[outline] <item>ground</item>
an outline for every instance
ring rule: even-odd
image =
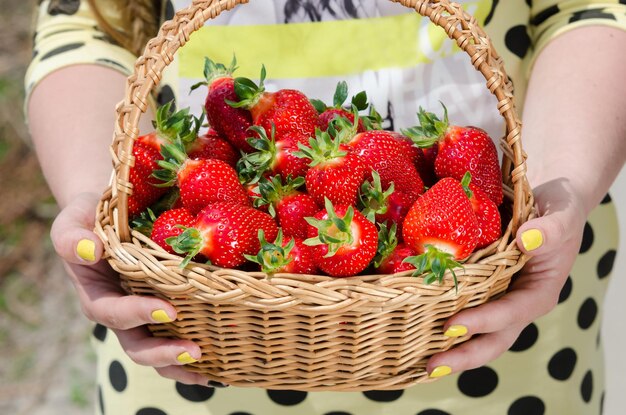
[[[43,180],[34,152],[28,144],[28,132],[23,120],[23,103],[22,80],[30,57],[32,16],[35,0],[21,2],[0,0],[0,122],[0,356],[0,413],[16,415],[77,415],[93,413],[95,358],[89,347],[90,323],[81,314],[71,284],[54,252],[49,236],[50,221],[57,214],[57,207]]]

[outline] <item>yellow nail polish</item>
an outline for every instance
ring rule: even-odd
[[[160,309],[152,312],[151,315],[152,319],[157,322],[162,323],[166,323],[171,322],[173,321],[165,311]]]
[[[543,242],[543,237],[541,231],[535,229],[531,229],[522,233],[521,237],[524,248],[528,251],[532,251],[542,246]]]
[[[437,378],[445,376],[450,374],[452,370],[449,366],[438,366],[430,373],[429,377],[433,378]]]
[[[468,330],[466,326],[460,325],[452,325],[445,331],[444,335],[448,337],[460,337],[466,334],[467,334]]]
[[[192,357],[188,352],[184,352],[177,356],[178,363],[179,362],[185,364],[187,364],[197,362],[197,360]]]
[[[76,249],[77,255],[82,259],[90,262],[95,261],[95,243],[88,239],[83,239],[78,242]]]

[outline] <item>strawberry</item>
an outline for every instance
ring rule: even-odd
[[[180,190],[180,197],[183,205],[194,214],[198,212],[207,205],[214,202],[231,202],[246,205],[250,204],[247,193],[239,181],[236,170],[221,160],[214,159],[198,160],[192,160],[188,158],[181,146],[177,143],[162,146],[162,152],[164,160],[157,162],[162,169],[155,172],[154,176],[164,182],[163,186],[172,186],[176,183]]]
[[[191,259],[200,254],[207,258],[216,266],[232,268],[242,265],[246,262],[245,254],[252,255],[258,253],[260,246],[258,232],[261,228],[269,240],[274,240],[278,233],[278,228],[274,220],[267,214],[251,207],[229,202],[215,202],[202,209],[197,216],[193,227],[185,228],[181,234],[176,237],[165,239],[177,254],[187,254],[180,267],[185,267]]]
[[[352,206],[346,205],[338,205],[334,206],[328,198],[325,201],[325,208],[313,217],[305,218],[309,224],[308,231],[309,238],[305,240],[303,244],[314,247],[314,256],[319,268],[327,274],[334,277],[346,277],[355,275],[366,269],[376,254],[378,237],[376,226]]]
[[[374,259],[374,268],[378,273],[385,274],[392,274],[415,269],[414,266],[407,262],[403,262],[405,259],[416,255],[415,251],[405,244],[398,241],[396,224],[392,224],[389,229],[385,223],[381,223],[379,226],[377,254]]]
[[[300,150],[294,155],[310,160],[310,167],[305,176],[307,190],[319,206],[324,206],[324,199],[328,198],[333,204],[342,205],[356,205],[358,191],[368,172],[368,168],[363,159],[352,152],[348,152],[346,146],[342,146],[339,138],[332,139],[328,133],[318,130],[315,138],[310,138],[309,147],[299,143]]]
[[[275,137],[277,141],[281,140],[284,134],[295,133],[307,136],[313,136],[320,123],[318,113],[307,97],[302,92],[292,89],[282,89],[275,92],[266,92],[263,84],[266,76],[265,66],[261,72],[260,82],[257,86],[252,80],[245,78],[236,78],[234,85],[238,99],[227,101],[233,108],[249,110],[252,116],[253,124],[264,128],[267,135],[271,134],[272,125],[275,125]]]
[[[138,215],[156,201],[167,192],[167,188],[157,187],[164,183],[153,176],[153,172],[159,168],[157,162],[162,158],[158,151],[152,146],[139,141],[136,141],[133,145],[133,154],[135,161],[129,172],[129,181],[132,186],[132,193],[128,198],[128,213],[131,218]]]
[[[383,192],[383,187],[381,183],[380,177],[376,171],[372,171],[372,181],[366,181],[362,184],[359,196],[359,209],[371,222],[378,223],[388,222],[396,226],[397,230],[397,234],[401,235],[401,229],[404,219],[412,204],[410,198],[401,192],[395,191],[395,187],[393,181]]]
[[[419,147],[429,148],[437,144],[437,154],[435,160],[435,172],[438,178],[451,177],[460,181],[468,170],[472,176],[474,184],[486,192],[497,205],[501,204],[503,199],[502,178],[498,158],[497,150],[492,140],[485,131],[474,127],[462,127],[449,124],[446,106],[444,106],[444,116],[442,121],[435,114],[427,112],[421,108],[418,114],[420,125],[403,131],[405,135],[409,136]]]
[[[203,85],[208,86],[208,91],[204,107],[209,124],[220,136],[224,137],[235,147],[245,152],[252,151],[246,140],[248,136],[247,130],[252,124],[251,114],[244,109],[231,107],[227,102],[238,100],[235,90],[235,80],[232,75],[236,69],[236,60],[234,56],[231,64],[228,68],[223,64],[213,62],[210,58],[205,58],[204,76],[207,80],[192,86],[192,91]]]
[[[245,182],[252,183],[256,182],[262,175],[269,176],[280,175],[284,177],[304,177],[309,167],[309,160],[298,157],[293,153],[299,152],[299,144],[308,145],[309,137],[300,133],[285,133],[280,141],[275,141],[275,129],[272,125],[270,138],[269,139],[264,129],[258,126],[254,126],[250,129],[257,134],[257,137],[252,137],[248,139],[251,146],[255,151],[244,155],[239,161],[237,167],[240,175]]]
[[[487,246],[499,239],[502,233],[501,224],[501,217],[497,205],[489,198],[487,194],[474,184],[470,182],[471,176],[468,171],[461,182],[470,201],[478,222],[479,234],[477,248],[482,248]]]
[[[260,197],[256,198],[253,205],[258,208],[268,206],[268,211],[272,217],[276,217],[286,236],[293,236],[302,239],[307,238],[307,223],[304,218],[308,216],[313,216],[320,210],[313,197],[306,193],[296,190],[305,183],[304,178],[300,177],[292,179],[288,176],[283,184],[281,176],[274,176],[271,180],[263,178],[259,183],[259,189]]]
[[[347,82],[343,81],[338,83],[333,99],[333,106],[329,107],[323,102],[319,100],[310,100],[320,115],[320,129],[326,131],[330,122],[334,119],[340,117],[346,118],[352,123],[354,123],[355,117],[355,113],[345,108],[344,104],[347,98],[348,92],[348,87]],[[365,110],[368,106],[366,93],[363,91],[352,97],[350,105],[358,111]],[[366,131],[363,121],[359,118],[357,131],[362,132]]]
[[[283,240],[282,230],[279,229],[278,234],[274,242],[270,243],[265,240],[264,232],[261,228],[258,232],[258,238],[260,242],[261,248],[256,256],[248,255],[244,255],[248,260],[259,265],[261,271],[271,276],[277,273],[308,274],[315,274],[317,270],[312,248],[304,244],[302,239],[298,238],[290,238]]]
[[[180,235],[183,231],[183,227],[188,227],[193,225],[195,218],[188,209],[185,208],[173,209],[163,212],[154,222],[150,238],[161,247],[169,253],[176,254],[170,245],[166,243],[166,239]]]
[[[419,254],[424,253],[427,245],[431,245],[454,256],[454,258],[460,260],[466,258],[476,247],[479,233],[477,220],[468,197],[459,181],[452,178],[444,178],[439,181],[418,199],[410,209],[404,221],[402,234],[405,242]]]
[[[206,134],[197,137],[197,139],[185,147],[189,158],[194,159],[218,159],[223,161],[232,167],[235,167],[240,156],[237,150],[226,140],[217,134],[216,130],[210,129]]]
[[[154,131],[137,138],[137,142],[153,147],[160,154],[162,144],[173,143],[176,139],[180,139],[185,145],[192,143],[196,138],[203,119],[199,119],[189,113],[189,108],[174,112],[173,107],[173,100],[159,107],[153,122]]]
[[[412,139],[402,134],[393,131],[392,134],[397,141],[403,146],[408,157],[410,158],[425,186],[430,187],[437,181],[437,179],[434,168],[434,162],[436,155],[436,146],[429,148],[422,149],[414,144]]]

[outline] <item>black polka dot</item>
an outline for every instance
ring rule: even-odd
[[[73,15],[79,10],[80,6],[80,0],[54,0],[49,3],[48,10],[48,14],[53,15],[65,14],[66,15]]]
[[[136,415],[167,415],[167,413],[157,408],[151,407],[146,407],[141,409],[136,412]]]
[[[436,409],[428,409],[418,413],[417,415],[451,415],[447,412]]]
[[[498,375],[494,370],[485,366],[475,369],[466,371],[461,374],[458,379],[458,387],[461,391],[464,394],[471,397],[480,397],[488,395],[496,389],[498,382]]]
[[[250,413],[238,411],[239,412],[235,412],[228,414],[231,415],[251,415]]]
[[[584,227],[583,236],[581,244],[579,251],[579,253],[584,253],[588,251],[591,247],[593,245],[594,239],[594,233],[592,228],[588,221],[586,222]]]
[[[350,413],[341,411],[333,411],[325,414],[323,415],[351,415]]]
[[[104,342],[106,338],[108,331],[108,329],[104,326],[100,324],[96,324],[93,329],[93,336],[98,340]]]
[[[508,410],[507,415],[543,415],[545,412],[545,405],[541,399],[537,397],[533,396],[526,396],[516,400],[516,401],[512,403]]]
[[[600,203],[603,204],[608,204],[612,202],[612,199],[609,193],[607,193],[604,197]]]
[[[580,328],[584,329],[588,329],[594,322],[596,318],[598,310],[598,307],[595,300],[590,297],[585,300],[581,306],[579,310],[577,321]]]
[[[508,30],[505,36],[505,44],[508,49],[517,56],[521,58],[525,57],[529,49],[531,44],[531,40],[527,32],[527,27],[523,25],[515,26]]]
[[[175,13],[175,9],[173,5],[171,0],[168,0],[166,4],[165,12],[165,16],[164,16],[166,20],[170,20],[174,18]]]
[[[381,391],[374,390],[363,392],[363,394],[369,399],[376,402],[392,402],[398,400],[403,394],[404,390],[386,391]]]
[[[43,61],[50,58],[60,54],[66,52],[80,48],[84,46],[86,44],[83,42],[79,42],[75,43],[72,43],[61,46],[54,49],[42,56],[40,60]]]
[[[554,379],[562,381],[569,379],[573,372],[577,361],[577,353],[571,348],[564,348],[556,353],[550,360],[548,364],[548,372]]]
[[[125,390],[127,386],[127,376],[125,371],[122,365],[119,361],[115,360],[109,365],[109,379],[113,388],[118,392],[121,392]]]
[[[498,6],[499,0],[493,0],[492,3],[491,9],[489,13],[485,19],[483,26],[489,24],[489,23],[492,19],[495,12],[496,7]]]
[[[583,378],[580,388],[581,396],[584,402],[588,403],[591,400],[593,392],[593,376],[591,371],[589,369]]]
[[[530,23],[533,25],[539,25],[543,23],[549,18],[559,13],[559,9],[558,5],[554,5],[552,6],[547,8],[538,13],[531,19]]]
[[[267,393],[272,401],[280,405],[287,406],[291,406],[296,405],[304,401],[307,396],[307,392],[300,391],[284,390],[267,390]]]
[[[609,250],[602,256],[598,262],[597,269],[597,274],[600,279],[607,277],[611,272],[613,268],[616,256],[616,250]]]
[[[98,385],[98,389],[97,387],[98,393],[97,399],[98,401],[98,405],[100,410],[100,414],[103,415],[105,414],[105,410],[104,403],[103,394],[101,385]]]
[[[206,401],[212,397],[216,389],[198,385],[187,385],[176,381],[176,389],[179,395],[185,399],[192,402],[202,402]]]
[[[175,97],[173,90],[169,85],[163,85],[163,86],[160,90],[157,97],[157,101],[159,105],[164,105],[170,102],[172,102],[172,109],[174,112],[176,106],[174,101]]]
[[[533,346],[537,340],[538,336],[538,330],[537,326],[533,323],[526,326],[509,350],[514,352],[518,352],[527,350]]]
[[[574,12],[569,20],[570,24],[571,23],[582,20],[591,19],[605,19],[616,20],[616,18],[613,14],[605,12],[603,9],[597,8],[595,9],[591,9]]]
[[[559,295],[558,304],[562,303],[568,299],[571,294],[573,286],[573,282],[571,276],[568,276],[563,287],[562,288]]]

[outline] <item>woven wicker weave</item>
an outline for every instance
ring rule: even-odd
[[[195,0],[189,8],[178,12],[173,20],[165,23],[156,38],[150,41],[127,83],[126,96],[116,109],[118,114],[112,151],[114,166],[112,181],[98,208],[96,231],[105,243],[107,258],[113,268],[120,274],[123,287],[131,294],[156,296],[170,301],[178,309],[178,320],[172,323],[149,326],[154,335],[189,339],[200,345],[203,354],[201,361],[187,366],[191,370],[203,373],[212,379],[226,384],[274,389],[355,391],[399,389],[430,380],[425,372],[426,358],[468,338],[448,339],[441,333],[445,320],[463,308],[479,305],[504,292],[512,276],[528,260],[516,247],[514,235],[518,226],[534,214],[533,200],[525,175],[525,156],[520,143],[520,121],[515,109],[511,84],[489,39],[473,18],[458,5],[445,0],[436,1],[398,0],[441,27],[470,56],[472,65],[486,78],[486,87],[497,97],[498,109],[506,122],[506,134],[500,141],[504,155],[502,167],[506,203],[513,215],[504,236],[489,247],[474,253],[457,274],[459,285],[458,294],[448,275],[443,284],[426,285],[408,273],[392,275],[371,275],[337,279],[325,276],[279,274],[268,280],[265,275],[192,263],[185,269],[179,269],[180,258],[168,254],[144,236],[128,228],[127,199],[133,190],[128,180],[133,161],[132,146],[139,133],[138,120],[148,107],[148,99],[174,55],[204,22],[246,1],[242,0]]]

